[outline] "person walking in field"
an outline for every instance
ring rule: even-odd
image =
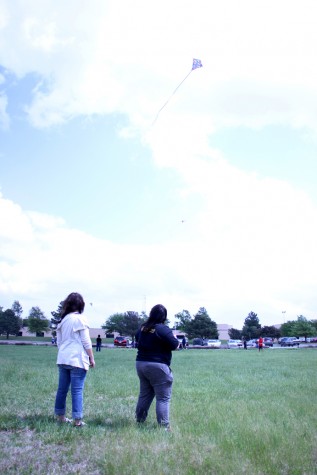
[[[83,415],[83,393],[85,380],[89,367],[95,367],[95,364],[88,324],[82,314],[84,310],[85,303],[82,296],[78,293],[72,293],[64,300],[61,315],[61,320],[56,329],[58,350],[57,363],[59,370],[59,380],[55,403],[55,412],[58,422],[63,423],[73,423],[75,427],[80,427],[86,424],[82,421]],[[69,389],[71,387],[72,407],[72,416],[73,420],[66,418],[66,400]]]
[[[258,341],[258,346],[260,352],[263,348],[263,339],[261,335]]]
[[[101,350],[102,340],[99,334],[98,337],[96,339],[96,352],[100,352]]]
[[[177,349],[179,345],[178,339],[174,337],[172,330],[165,325],[167,317],[167,310],[163,305],[159,304],[153,307],[147,320],[137,332],[136,337],[137,346],[138,350],[136,360],[136,369],[140,383],[140,389],[136,409],[136,419],[138,423],[142,423],[146,420],[150,406],[155,396],[156,399],[156,416],[158,424],[168,430],[170,430],[170,422],[169,413],[172,390],[173,378],[173,374],[170,367],[172,356],[172,351]]]
[[[186,349],[186,340],[185,336],[183,336],[182,341],[182,348],[185,349]]]

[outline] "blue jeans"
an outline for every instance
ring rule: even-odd
[[[140,382],[140,392],[136,409],[136,418],[137,422],[143,422],[146,420],[150,406],[155,396],[156,398],[156,415],[157,421],[160,425],[168,427],[169,425],[169,412],[173,380],[173,374],[170,368],[166,364],[151,362],[136,361],[136,367]]]
[[[59,369],[59,383],[55,403],[55,415],[62,416],[66,414],[66,400],[69,388],[71,384],[72,408],[72,419],[82,419],[83,415],[83,394],[84,384],[87,372],[85,369],[66,365],[58,365]]]

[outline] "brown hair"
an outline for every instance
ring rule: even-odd
[[[151,329],[155,327],[156,324],[163,323],[166,321],[167,317],[167,312],[166,308],[162,305],[161,304],[157,304],[151,309],[149,317],[145,323],[142,327],[142,331],[146,332],[146,333],[150,331]]]
[[[65,300],[63,302],[63,306],[61,314],[61,319],[63,319],[68,314],[73,312],[77,312],[81,314],[84,310],[85,304],[83,297],[78,293],[74,292],[70,294],[69,294]]]

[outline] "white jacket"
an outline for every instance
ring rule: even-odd
[[[92,343],[90,338],[88,325],[82,314],[76,312],[66,315],[58,325],[56,330],[57,336],[57,343],[58,349],[57,364],[63,364],[81,368],[88,370],[89,368],[89,357],[85,349],[92,349]]]

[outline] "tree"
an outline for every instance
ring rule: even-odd
[[[15,300],[12,305],[11,308],[11,309],[18,318],[21,318],[21,316],[23,312],[22,306],[20,305],[19,301]]]
[[[4,311],[1,308],[0,313],[0,334],[6,334],[7,339],[9,339],[9,335],[16,335],[19,331],[21,327],[22,323],[22,319],[15,315],[14,311],[12,309],[8,309]]]
[[[280,332],[279,328],[278,330],[275,326],[263,326],[261,330],[261,335],[264,337],[278,338],[281,336]]]
[[[59,322],[61,319],[63,307],[64,301],[61,301],[58,306],[57,310],[56,311],[52,311],[51,314],[53,318],[50,320],[54,320]]]
[[[132,341],[134,341],[135,335],[137,331],[140,326],[145,320],[139,316],[138,312],[132,311],[128,311],[125,313],[124,320],[124,329],[125,335],[130,336],[132,337]]]
[[[244,325],[242,329],[242,333],[243,337],[249,339],[247,340],[258,338],[260,335],[261,331],[261,327],[257,314],[252,311],[251,311],[246,318],[244,322]]]
[[[140,315],[140,318],[143,319],[141,320],[145,322],[148,318],[148,316],[145,311],[142,311]]]
[[[290,336],[294,336],[293,328],[294,322],[295,321],[287,321],[281,325],[280,332],[281,332],[281,336],[286,337]]]
[[[123,321],[124,317],[124,313],[116,313],[112,315],[111,315],[101,327],[105,330],[105,333],[110,333],[117,332],[121,335],[122,334],[124,330]]]
[[[49,320],[47,319],[46,318],[44,314],[39,307],[32,307],[29,313],[28,320],[28,332],[31,333],[41,333],[49,330]]]
[[[201,307],[188,326],[188,330],[187,332],[189,338],[213,338],[218,339],[219,334],[217,328],[217,324],[211,320],[205,308]]]
[[[175,326],[177,330],[180,330],[184,332],[184,333],[188,333],[189,328],[192,321],[192,318],[188,310],[183,310],[183,311],[176,314],[175,315]]]
[[[240,340],[242,337],[242,331],[237,329],[232,328],[228,330],[228,332],[230,339],[236,339]]]
[[[144,312],[141,317],[137,312],[132,311],[128,311],[124,313],[116,313],[110,316],[102,326],[106,333],[111,332],[117,332],[123,336],[131,336],[133,341],[136,333],[141,324],[148,318]]]
[[[312,325],[315,331],[314,335],[315,334],[317,333],[317,320],[311,320],[311,322],[310,322]]]
[[[294,332],[294,335],[300,337],[300,336],[305,337],[305,341],[306,340],[308,336],[314,336],[315,334],[315,329],[311,322],[306,319],[303,315],[301,315],[297,317],[297,321],[294,322],[292,328]]]
[[[61,301],[56,311],[52,311],[51,313],[52,317],[50,323],[50,328],[53,336],[56,336],[56,330],[58,323],[60,323],[62,315],[63,306],[64,302],[62,301]]]

